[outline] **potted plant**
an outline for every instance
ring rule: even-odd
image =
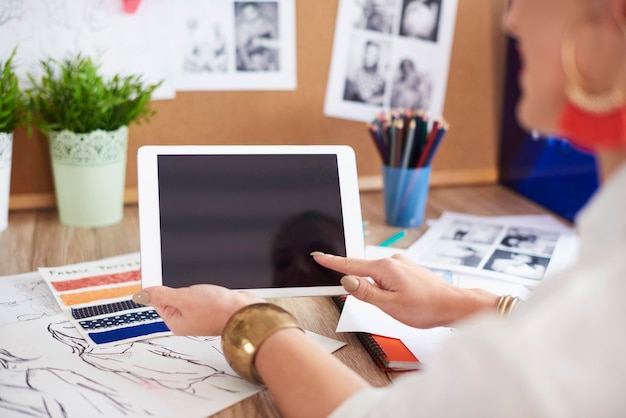
[[[161,83],[145,84],[139,75],[117,76],[106,79],[100,74],[100,67],[89,58],[79,54],[63,61],[50,59],[41,62],[43,73],[39,80],[28,74],[32,87],[26,90],[33,123],[49,140],[55,191],[59,216],[62,223],[73,226],[90,227],[106,226],[119,222],[123,217],[123,204],[127,156],[128,124],[148,121],[156,112],[150,108],[150,100],[153,92]]]
[[[13,66],[13,59],[16,53],[15,48],[6,62],[0,62],[0,232],[8,227],[8,215],[12,153],[13,131],[26,121],[27,109],[25,97],[19,87],[19,82]]]

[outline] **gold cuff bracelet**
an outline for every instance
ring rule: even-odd
[[[247,380],[256,384],[264,384],[255,367],[255,358],[260,346],[272,335],[283,328],[295,328],[302,329],[293,315],[279,306],[268,303],[258,303],[246,306],[235,313],[228,321],[223,331],[221,342],[225,358],[234,371]]]

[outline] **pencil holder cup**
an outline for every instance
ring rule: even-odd
[[[419,168],[400,168],[383,165],[383,187],[386,223],[392,226],[412,228],[421,226],[424,216],[429,188],[430,172],[430,166]]]

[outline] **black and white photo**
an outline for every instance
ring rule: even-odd
[[[470,243],[451,241],[441,240],[434,243],[429,249],[421,258],[423,261],[453,265],[470,267],[474,268],[478,267],[489,250],[488,246]]]
[[[485,269],[530,279],[541,280],[544,276],[550,259],[522,253],[496,250],[485,265]]]
[[[497,225],[486,223],[475,222],[462,220],[452,221],[450,226],[442,233],[442,238],[475,243],[490,244],[494,242],[503,229],[502,225]]]
[[[390,104],[392,108],[402,108],[424,110],[429,109],[432,92],[432,77],[426,72],[421,70],[415,62],[409,58],[404,58],[398,64],[394,74]]]
[[[501,240],[500,245],[511,249],[517,249],[524,252],[528,252],[547,256],[551,255],[555,248],[558,237],[558,233],[549,231],[545,231],[528,228],[512,227],[507,230],[506,234]]]
[[[439,23],[442,0],[404,0],[399,33],[402,36],[412,37],[427,41],[437,42],[439,29]]]
[[[354,37],[353,47],[345,83],[343,99],[349,101],[364,103],[378,106],[382,106],[386,87],[386,70],[388,66],[386,57],[388,50],[388,42],[375,38],[368,38]]]
[[[183,65],[183,71],[190,73],[200,73],[225,72],[228,68],[228,48],[226,43],[225,28],[218,22],[207,19],[206,16],[194,16],[187,19],[185,27],[188,40],[185,44],[186,48]]]
[[[238,71],[278,71],[280,67],[279,55],[280,47],[278,24],[278,4],[274,2],[237,2],[234,4],[235,10],[235,30],[237,62],[236,67]]]
[[[353,28],[384,33],[391,33],[397,9],[398,0],[354,0],[359,9]]]

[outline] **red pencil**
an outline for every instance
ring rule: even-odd
[[[423,167],[426,161],[437,136],[441,122],[437,119],[436,119],[426,141],[424,148],[421,153],[417,162],[416,167],[419,168]]]

